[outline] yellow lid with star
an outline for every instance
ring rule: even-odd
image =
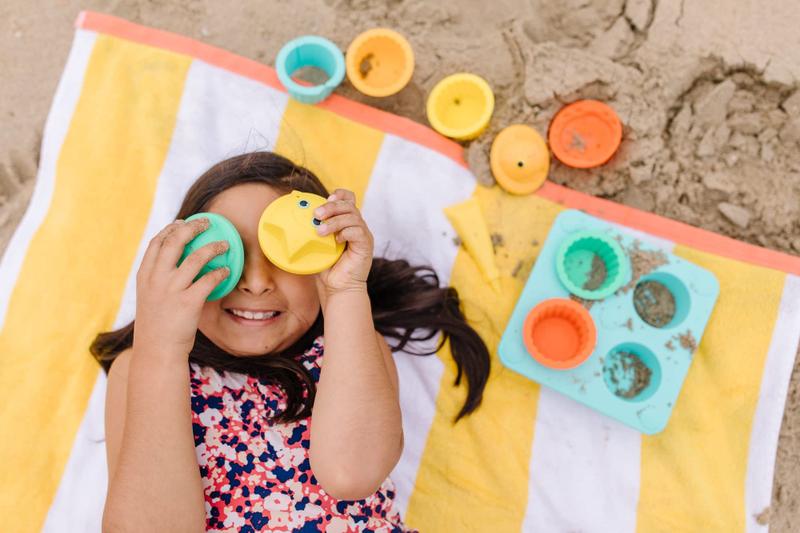
[[[314,215],[314,210],[326,203],[326,199],[315,194],[295,190],[273,201],[264,211],[259,221],[258,236],[260,247],[269,260],[278,267],[290,273],[305,275],[319,273],[334,265],[343,252],[346,244],[336,242],[334,234],[323,236],[317,235],[317,227],[322,223]]]

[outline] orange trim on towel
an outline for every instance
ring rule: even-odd
[[[287,92],[279,80],[274,68],[214,46],[177,34],[144,26],[113,16],[90,11],[84,11],[79,14],[75,24],[78,28],[107,34],[140,43],[187,55],[242,76],[261,82],[275,89]],[[463,147],[457,143],[441,136],[427,126],[413,121],[334,94],[318,106],[355,121],[426,147],[443,154],[462,166],[466,166],[463,155]]]
[[[771,250],[740,241],[664,217],[572,190],[547,180],[537,193],[542,197],[574,209],[580,209],[606,220],[624,225],[696,249],[751,264],[800,275],[800,257]]]
[[[582,209],[594,215],[691,247],[748,263],[800,275],[800,257],[765,249],[659,216],[568,189],[551,182],[546,182],[536,194],[570,208]],[[83,29],[100,32],[190,56],[240,75],[266,84],[285,93],[273,68],[227,51],[184,36],[136,24],[117,17],[84,10],[76,19],[76,26]],[[350,119],[416,143],[438,152],[462,166],[466,166],[461,145],[440,135],[426,126],[407,119],[334,94],[318,106]]]

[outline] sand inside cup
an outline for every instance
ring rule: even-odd
[[[559,255],[559,275],[569,291],[573,294],[582,298],[595,299],[609,296],[622,284],[622,261],[626,260],[623,250],[603,237],[590,235],[576,237],[565,245],[566,249]]]
[[[618,397],[629,400],[635,399],[650,387],[653,377],[653,371],[642,359],[637,353],[630,349],[623,349],[613,352],[608,356],[604,364],[604,379],[609,390]]]
[[[595,290],[601,287],[607,278],[607,270],[605,262],[595,253],[592,258],[591,267],[587,281],[584,283],[583,288],[587,290]]]
[[[291,78],[300,83],[304,82],[314,86],[323,84],[328,81],[329,75],[321,68],[313,66],[303,66],[291,73]]]
[[[648,324],[654,327],[662,328],[669,324],[675,316],[676,312],[676,303],[674,295],[665,285],[654,280],[647,280],[638,284],[635,289],[633,295],[634,308],[641,319]]]

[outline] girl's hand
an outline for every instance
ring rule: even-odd
[[[137,289],[136,316],[134,332],[134,346],[147,346],[146,351],[187,356],[193,347],[202,308],[208,296],[215,287],[229,275],[229,269],[225,267],[208,272],[195,282],[193,280],[208,261],[227,250],[229,244],[225,241],[215,241],[200,248],[186,258],[179,267],[176,266],[187,243],[209,226],[208,218],[201,218],[186,222],[178,219],[164,228],[150,241],[137,274]]]
[[[354,290],[366,290],[366,281],[372,264],[374,243],[372,235],[356,206],[354,193],[344,189],[337,189],[328,199],[327,203],[314,210],[315,217],[324,222],[317,229],[318,234],[323,236],[334,233],[337,243],[346,242],[347,246],[340,258],[332,267],[317,275],[318,288],[323,292],[323,297],[339,292]]]

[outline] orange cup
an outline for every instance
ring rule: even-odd
[[[573,300],[556,298],[543,301],[535,306],[526,317],[523,327],[523,341],[528,351],[534,359],[544,366],[554,369],[563,370],[577,367],[589,357],[595,348],[597,337],[594,321],[586,308]]]
[[[605,103],[595,100],[580,100],[564,107],[556,114],[551,123],[548,134],[548,139],[551,151],[563,164],[576,168],[592,168],[606,163],[614,154],[620,145],[622,137],[622,126],[619,118],[615,111]]]

